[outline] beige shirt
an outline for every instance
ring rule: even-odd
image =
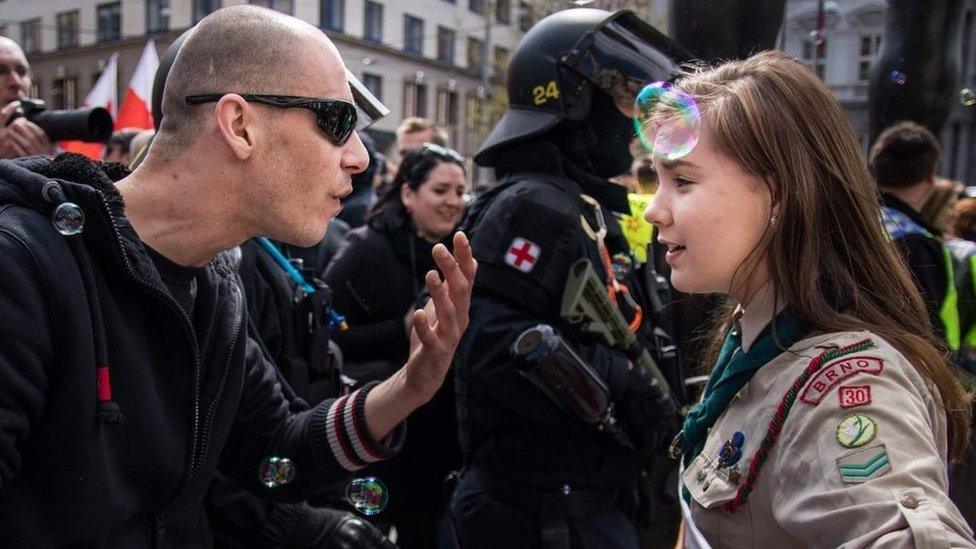
[[[689,509],[695,525],[713,547],[776,549],[794,547],[976,547],[970,529],[948,496],[946,419],[939,399],[907,360],[886,341],[866,331],[822,335],[802,340],[761,368],[733,400],[709,432],[703,452],[691,462],[682,477],[693,498]],[[725,509],[746,479],[753,456],[761,444],[784,396],[814,358],[830,346],[843,347],[869,338],[876,346],[826,362],[803,386],[783,424],[782,431],[759,472],[747,501],[732,512]],[[722,447],[742,432],[741,458],[720,461]],[[748,314],[742,317],[743,348],[749,348],[759,333]]]

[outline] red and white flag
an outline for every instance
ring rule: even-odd
[[[118,53],[113,53],[98,79],[84,100],[83,106],[88,107],[100,106],[106,108],[115,119],[118,104],[117,91],[117,69]],[[59,146],[65,151],[79,153],[96,160],[100,160],[104,144],[91,142],[73,141],[60,141]]]
[[[146,44],[134,73],[130,81],[118,115],[115,121],[115,129],[129,128],[150,129],[154,128],[152,119],[151,104],[152,90],[155,74],[159,65],[159,61],[153,40],[151,38]]]

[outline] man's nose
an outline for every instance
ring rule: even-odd
[[[343,147],[342,164],[343,170],[353,174],[362,172],[369,166],[369,155],[357,132],[353,132],[349,139]]]

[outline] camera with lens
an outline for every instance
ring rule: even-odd
[[[51,141],[74,140],[90,142],[105,142],[111,137],[113,130],[113,121],[109,112],[104,107],[91,107],[79,109],[63,110],[49,110],[41,99],[20,99],[20,106],[10,120],[8,125],[21,116],[39,126],[46,134]]]

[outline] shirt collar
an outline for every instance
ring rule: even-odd
[[[785,301],[777,300],[771,283],[762,287],[753,297],[747,307],[739,304],[734,314],[735,328],[741,336],[741,348],[743,352],[748,352],[757,339],[771,322],[775,316],[785,308]]]

